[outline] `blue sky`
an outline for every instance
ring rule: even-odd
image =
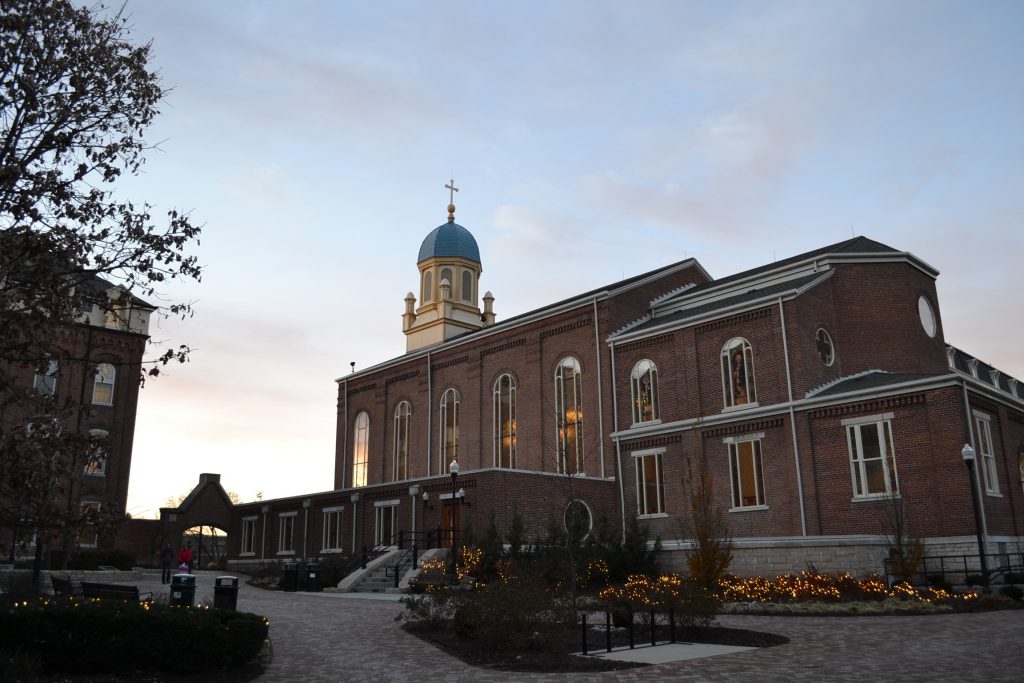
[[[477,236],[483,264],[482,288],[492,290],[499,319],[687,257],[695,257],[716,278],[861,234],[919,256],[942,272],[937,283],[946,339],[1024,381],[1019,263],[1024,245],[1024,90],[1022,86],[1024,5],[1017,2],[480,2],[225,2],[133,1],[127,6],[136,41],[153,40],[153,60],[170,92],[148,139],[160,143],[140,175],[119,190],[163,208],[185,208],[206,228],[197,252],[206,269],[202,284],[170,287],[168,295],[195,301],[196,315],[185,323],[163,321],[152,337],[195,347],[192,360],[146,386],[140,402],[129,502],[132,515],[152,515],[167,498],[190,490],[201,472],[219,472],[225,487],[248,499],[326,490],[332,487],[337,377],[404,353],[403,296],[417,285],[416,255],[423,236],[446,219],[448,177],[457,180],[457,220]]]

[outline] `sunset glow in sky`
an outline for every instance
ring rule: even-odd
[[[205,230],[197,252],[206,269],[202,283],[168,288],[168,298],[195,301],[193,319],[154,323],[153,339],[195,348],[190,364],[170,368],[140,393],[128,512],[152,517],[167,500],[193,488],[201,472],[221,473],[224,487],[248,501],[331,489],[338,376],[404,354],[403,297],[417,286],[416,256],[423,236],[446,219],[447,179],[457,180],[457,220],[477,237],[483,266],[480,289],[493,291],[498,320],[691,256],[717,278],[861,234],[916,255],[939,270],[938,288],[945,340],[1024,381],[1021,257],[1024,252],[1024,40],[1024,5],[1019,2],[602,2],[212,2],[132,0],[127,8],[136,42],[153,41],[153,63],[171,91],[147,139],[159,143],[140,177],[124,182],[121,193],[166,208],[185,208]]]

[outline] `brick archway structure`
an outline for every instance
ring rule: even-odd
[[[165,544],[169,544],[176,554],[182,543],[184,532],[192,527],[203,526],[216,527],[228,533],[233,528],[234,506],[220,482],[220,474],[202,473],[197,485],[177,507],[165,507],[160,509],[160,523],[157,544],[158,549]]]

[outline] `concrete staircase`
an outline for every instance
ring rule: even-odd
[[[352,590],[352,592],[371,593],[379,593],[396,592],[393,574],[389,576],[388,571],[393,569],[393,564],[389,563],[378,567],[374,570],[366,574]]]

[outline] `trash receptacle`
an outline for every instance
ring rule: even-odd
[[[195,575],[178,573],[172,577],[170,592],[170,604],[177,606],[193,606],[196,588],[195,581]]]
[[[298,564],[295,562],[289,562],[284,565],[282,585],[283,590],[287,592],[294,592],[297,590],[298,578]]]
[[[320,579],[320,569],[318,561],[311,561],[307,564],[306,581],[306,592],[321,592]]]
[[[238,582],[238,578],[231,576],[221,576],[216,578],[215,582],[214,597],[214,607],[220,609],[237,610]]]

